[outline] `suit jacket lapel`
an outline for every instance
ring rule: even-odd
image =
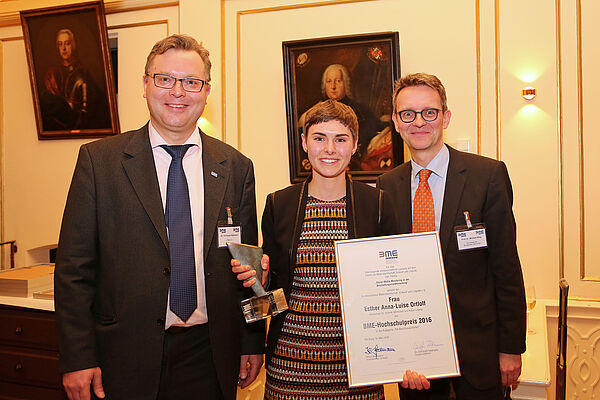
[[[455,219],[459,210],[459,206],[466,180],[466,169],[462,161],[460,152],[457,151],[448,146],[450,156],[445,188],[443,206],[440,227],[440,239],[443,253],[445,253],[453,231]]]
[[[211,233],[215,232],[225,192],[230,175],[230,170],[225,165],[227,159],[220,149],[209,140],[205,134],[201,132],[202,150],[202,157],[204,184],[204,259],[206,259],[214,235]]]
[[[139,199],[167,249],[168,249],[168,241],[165,222],[164,213],[153,155],[148,132],[148,125],[146,125],[131,136],[130,141],[123,151],[125,155],[122,165]]]

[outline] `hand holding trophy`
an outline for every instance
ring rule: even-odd
[[[266,292],[262,285],[262,274],[261,261],[263,254],[261,247],[245,244],[228,242],[227,246],[233,258],[240,261],[242,265],[249,265],[256,273],[256,281],[251,287],[255,294],[254,297],[241,301],[242,310],[247,323],[264,319],[271,315],[274,316],[288,309],[283,289],[279,288],[272,291]]]

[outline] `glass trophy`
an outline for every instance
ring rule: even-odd
[[[240,261],[242,265],[248,265],[256,271],[256,281],[251,287],[255,294],[255,296],[241,302],[242,311],[247,323],[264,319],[270,316],[274,316],[288,309],[283,289],[279,288],[272,291],[266,292],[261,284],[262,280],[262,274],[261,261],[263,253],[262,249],[256,246],[244,244],[228,242],[227,245],[232,257]]]

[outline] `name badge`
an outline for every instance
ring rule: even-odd
[[[458,250],[463,251],[483,248],[487,248],[486,228],[484,223],[479,223],[474,225],[471,223],[469,211],[463,211],[466,225],[462,226],[456,226],[454,229],[456,233],[457,237]]]
[[[217,226],[218,232],[218,247],[221,248],[227,247],[227,242],[241,243],[241,226],[227,225],[223,226]]]
[[[487,248],[486,227],[482,224],[478,224],[471,228],[467,228],[466,226],[457,227],[455,228],[457,239],[458,246],[458,250],[461,251],[484,248]]]

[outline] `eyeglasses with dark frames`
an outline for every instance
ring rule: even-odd
[[[427,122],[431,122],[437,119],[438,115],[441,110],[436,108],[427,108],[420,111],[410,110],[402,110],[397,113],[403,123],[409,123],[413,122],[416,118],[417,114],[420,114],[423,120]]]
[[[156,73],[152,74],[145,74],[152,78],[155,86],[160,88],[169,89],[173,88],[177,81],[181,81],[183,90],[189,92],[201,92],[208,81],[197,78],[177,78],[167,74]]]

